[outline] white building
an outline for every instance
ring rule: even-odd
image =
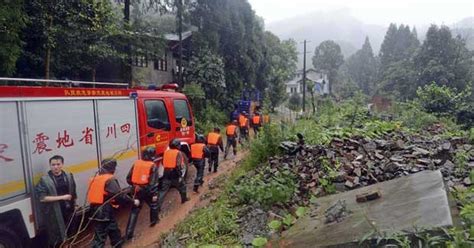
[[[309,81],[314,83],[314,92],[319,95],[329,94],[329,82],[327,74],[317,71],[314,69],[307,69],[306,72],[306,84],[308,85]],[[295,93],[302,95],[303,89],[303,70],[298,70],[294,78],[286,83],[286,91],[289,96]]]

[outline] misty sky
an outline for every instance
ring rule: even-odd
[[[258,15],[264,18],[266,24],[280,20],[317,11],[325,11],[346,8],[350,10],[351,15],[367,24],[376,24],[386,26],[391,22],[408,24],[410,25],[443,24],[450,25],[466,17],[474,16],[474,0],[454,0],[450,1],[446,0],[248,0]]]

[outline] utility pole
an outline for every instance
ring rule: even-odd
[[[132,83],[133,78],[132,71],[132,52],[131,45],[132,44],[128,43],[125,45],[126,55],[126,59],[124,75],[125,79],[129,84],[129,88],[133,86],[133,81]],[[129,32],[130,16],[130,10],[131,0],[125,0],[124,3],[124,19],[125,27]]]
[[[182,62],[183,58],[182,39],[182,23],[183,7],[182,0],[177,0],[178,8],[178,26],[179,46],[179,57],[178,74],[178,83],[182,88],[183,86],[183,69]]]
[[[306,40],[304,40],[304,45],[303,60],[303,93],[302,108],[303,112],[305,112],[305,108],[306,94]]]

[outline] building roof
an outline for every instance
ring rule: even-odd
[[[164,36],[167,41],[179,41],[179,35],[177,34],[165,34]],[[192,31],[187,31],[182,33],[182,39],[184,40],[190,37],[191,37],[192,33]]]

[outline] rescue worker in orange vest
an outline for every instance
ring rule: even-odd
[[[120,230],[115,219],[114,208],[118,208],[115,204],[124,204],[133,202],[136,207],[140,204],[139,200],[134,200],[121,190],[121,188],[117,180],[114,175],[117,164],[116,159],[104,159],[101,163],[99,173],[90,179],[87,196],[91,207],[92,212],[91,220],[95,221],[95,233],[92,245],[95,248],[104,247],[108,235],[110,237],[112,247],[121,247],[123,242]]]
[[[219,149],[223,152],[223,150],[224,152],[222,139],[220,133],[220,128],[216,127],[215,127],[212,132],[208,134],[207,139],[207,144],[209,148],[210,154],[209,163],[209,167],[208,169],[210,173],[213,167],[213,172],[217,172],[218,165]]]
[[[248,133],[249,123],[246,111],[242,111],[242,112],[239,116],[238,120],[239,122],[240,134],[240,138],[247,140],[248,140]]]
[[[224,156],[224,158],[225,160],[229,152],[230,147],[232,146],[233,148],[233,152],[234,156],[236,156],[237,150],[236,150],[238,135],[238,124],[237,120],[233,120],[226,128],[226,135],[227,139]]]
[[[159,221],[158,214],[158,168],[153,161],[156,159],[156,151],[154,147],[147,147],[142,152],[142,159],[135,161],[127,176],[127,183],[132,186],[133,190],[134,199],[138,199],[140,201],[140,205],[132,207],[128,221],[126,231],[126,239],[129,240],[133,238],[135,228],[139,214],[144,202],[149,206],[150,212],[150,226],[154,226]]]
[[[263,124],[269,124],[270,122],[270,118],[269,114],[264,114],[263,117]]]
[[[205,144],[205,139],[203,135],[197,135],[196,142],[197,143],[192,144],[191,147],[191,158],[192,162],[196,168],[197,172],[196,173],[196,177],[194,181],[193,191],[197,193],[198,193],[198,188],[202,185],[204,181],[203,180],[205,165],[205,158],[210,156],[210,154],[209,150]]]
[[[185,154],[180,150],[180,140],[176,138],[171,140],[169,145],[169,149],[164,152],[163,156],[162,165],[164,169],[163,176],[160,180],[158,188],[159,189],[158,206],[158,210],[159,212],[164,201],[165,196],[171,187],[175,188],[179,191],[181,198],[181,203],[184,203],[189,200],[186,195],[186,191],[185,178],[187,167],[187,158]]]
[[[256,112],[252,118],[252,125],[254,132],[255,135],[257,135],[260,130],[262,123],[262,119],[260,113]]]

